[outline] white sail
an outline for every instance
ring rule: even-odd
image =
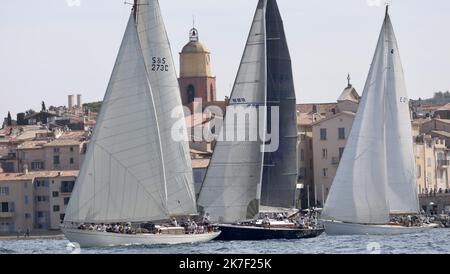
[[[386,39],[386,24],[383,25],[376,50],[360,104],[344,153],[325,205],[322,218],[353,223],[370,224],[385,224],[389,222],[389,201],[387,195],[386,182],[387,178],[385,134],[385,115],[387,54]]]
[[[166,205],[162,155],[160,148],[160,138],[157,131],[158,127],[156,113],[153,107],[154,101],[151,91],[133,16],[131,15],[124,37],[93,134],[89,144],[87,153],[67,209],[65,217],[65,222],[82,222],[105,223],[130,221],[139,222],[166,219],[170,215]]]
[[[213,221],[229,223],[253,217],[259,212],[259,203],[261,188],[261,176],[263,165],[263,152],[261,148],[261,141],[218,141],[199,196],[198,203],[201,210],[209,213]],[[224,122],[220,135],[234,126],[234,118],[230,114],[241,111],[248,112],[257,112],[260,106],[265,107],[266,93],[266,54],[265,9],[267,0],[260,0],[258,5],[240,66],[230,100],[230,105],[227,110],[227,116]],[[241,129],[254,130],[258,123],[245,123],[245,119],[241,120],[238,119],[236,127]]]
[[[144,57],[154,101],[149,107],[156,109],[161,148],[164,173],[166,185],[167,204],[170,215],[178,215],[195,214],[197,213],[191,161],[188,141],[188,134],[184,122],[178,130],[181,130],[185,141],[179,142],[174,141],[172,135],[172,127],[180,120],[184,121],[184,116],[175,66],[173,60],[171,49],[161,13],[158,0],[139,0],[137,3],[137,28]]]
[[[386,101],[386,144],[387,176],[390,210],[391,214],[416,214],[420,212],[416,182],[415,162],[413,150],[413,140],[411,134],[412,130],[410,120],[409,98],[408,98],[400,56],[396,39],[389,15],[387,13],[385,21],[385,26],[387,45],[388,50],[387,57]]]

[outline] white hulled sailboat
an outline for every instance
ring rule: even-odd
[[[136,224],[151,222],[155,223],[168,220],[174,216],[185,216],[197,214],[189,147],[187,141],[177,142],[171,136],[172,125],[184,117],[176,74],[170,47],[157,0],[135,0],[133,11],[130,17],[94,131],[88,150],[65,215],[63,232],[70,241],[78,243],[83,247],[140,244],[174,244],[207,241],[217,237],[221,232],[197,234],[174,233],[160,234],[124,234],[82,230],[76,228],[80,223],[95,224],[129,223]],[[183,123],[182,134],[187,137],[187,131]]]
[[[362,99],[340,164],[322,214],[327,234],[333,235],[358,234],[393,234],[416,233],[427,229],[432,226],[416,226],[408,227],[390,224],[390,215],[420,215],[420,210],[416,185],[414,156],[409,103],[397,42],[387,7],[384,21],[375,54],[366,83]]]

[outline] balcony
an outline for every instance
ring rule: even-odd
[[[338,157],[332,157],[331,162],[332,165],[337,166],[338,166],[340,162],[340,158]]]
[[[14,212],[0,212],[0,219],[2,219],[13,218],[14,216]]]
[[[438,167],[440,168],[444,168],[444,169],[450,166],[450,160],[440,160],[436,161],[438,162]]]

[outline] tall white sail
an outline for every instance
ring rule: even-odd
[[[389,222],[389,203],[386,186],[387,174],[386,160],[385,127],[386,118],[385,113],[386,88],[387,48],[387,25],[383,24],[376,50],[360,104],[344,153],[325,205],[322,218],[347,222],[365,224],[385,224]]]
[[[156,112],[153,106],[155,102],[151,90],[133,16],[131,15],[124,37],[93,134],[89,144],[87,153],[68,206],[66,211],[65,222],[86,222],[101,223],[122,222],[126,221],[137,222],[166,219],[169,215],[165,195],[165,186],[162,156],[160,148],[160,137],[157,130],[158,126]]]
[[[263,165],[263,152],[261,148],[261,141],[226,141],[218,141],[199,196],[198,203],[201,210],[209,213],[213,221],[223,222],[227,223],[254,217],[259,211],[259,203],[261,187],[261,176]],[[222,127],[220,135],[235,126],[231,113],[241,112],[257,112],[260,106],[265,108],[266,94],[266,54],[265,9],[267,0],[260,0],[254,18],[230,100],[230,104],[227,110],[227,116]],[[255,121],[248,123],[243,119],[237,119],[236,128],[254,131],[258,125]]]
[[[197,213],[191,161],[186,127],[184,123],[178,130],[182,130],[181,134],[185,136],[182,142],[174,141],[172,135],[172,127],[179,121],[184,121],[184,116],[175,66],[173,60],[171,49],[161,13],[158,0],[139,0],[137,3],[137,28],[144,57],[154,102],[148,107],[154,107],[156,111],[163,158],[164,175],[166,184],[166,193],[169,213],[172,215],[180,215],[193,214]]]
[[[386,38],[388,51],[387,56],[386,103],[386,144],[387,176],[390,210],[391,214],[416,214],[420,212],[416,182],[415,162],[413,150],[413,144],[409,103],[400,56],[396,39],[389,15],[387,13],[385,21]]]

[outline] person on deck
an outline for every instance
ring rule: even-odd
[[[171,225],[174,227],[178,227],[178,223],[175,217],[173,219],[172,217]]]
[[[267,213],[262,221],[262,225],[265,226],[270,226],[270,220],[268,215]]]

